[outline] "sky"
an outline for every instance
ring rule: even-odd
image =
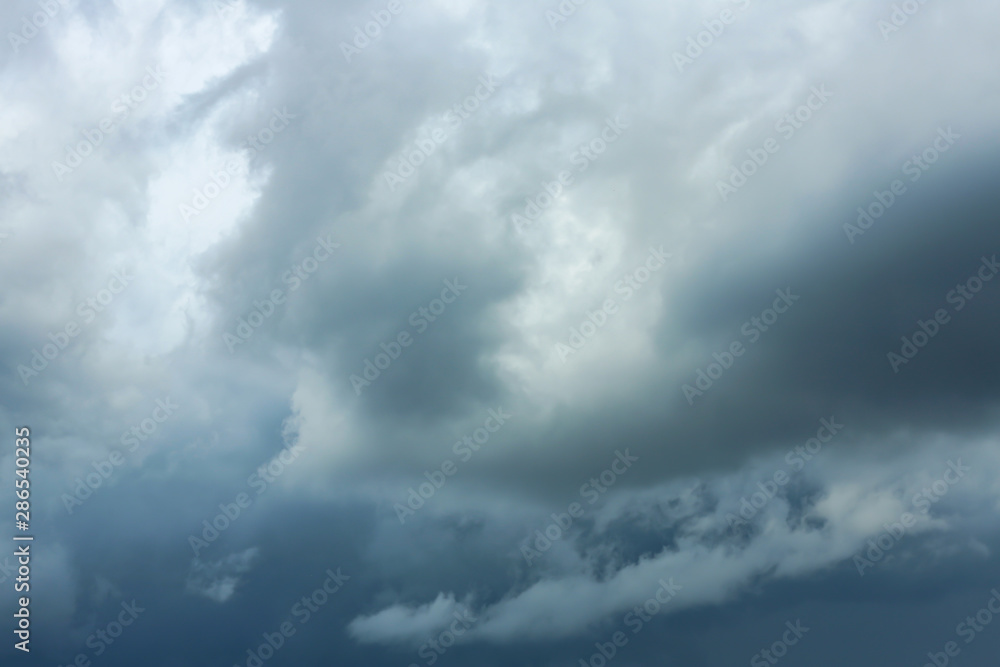
[[[3,665],[498,667],[958,666],[993,665],[1000,645],[1000,381],[998,374],[1000,104],[998,6],[980,1],[742,0],[383,1],[171,0],[13,0],[0,7],[0,418],[7,441],[0,454],[0,538],[31,536],[0,550],[0,603],[6,615]]]

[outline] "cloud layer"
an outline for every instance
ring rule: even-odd
[[[38,662],[69,664],[79,654],[110,664],[250,664],[269,632],[283,636],[274,664],[576,664],[621,630],[617,664],[750,662],[799,619],[812,628],[793,649],[803,664],[915,664],[944,645],[996,587],[998,481],[997,230],[996,9],[979,2],[874,4],[847,0],[780,2],[485,3],[471,0],[371,3],[50,0],[0,7],[7,43],[0,56],[0,421],[33,430],[32,507],[37,544],[33,593]],[[133,599],[147,609],[115,643],[92,640]],[[963,661],[995,654],[999,639],[986,627],[961,649]],[[335,594],[323,583],[341,566],[349,576]],[[13,489],[14,456],[6,453],[0,480]]]

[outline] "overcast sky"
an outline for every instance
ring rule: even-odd
[[[858,0],[530,1],[13,0],[0,7],[0,413],[8,444],[0,457],[0,537],[14,534],[15,426],[31,430],[31,655],[15,649],[9,614],[0,651],[4,664],[215,667],[275,665],[633,667],[992,665],[1000,647],[1000,378],[1000,262],[999,7],[981,0],[874,2]],[[16,610],[14,542],[0,553],[2,609]]]

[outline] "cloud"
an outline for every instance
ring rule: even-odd
[[[879,566],[916,553],[935,554],[936,542],[921,542],[919,537],[939,533],[965,533],[964,521],[989,522],[993,473],[1000,464],[993,448],[985,443],[958,451],[927,442],[903,471],[897,462],[859,462],[844,456],[844,451],[827,453],[827,466],[817,467],[809,482],[819,486],[804,497],[801,477],[782,456],[758,462],[753,471],[710,479],[693,491],[694,503],[679,504],[687,496],[649,490],[637,496],[625,490],[596,523],[559,539],[572,541],[580,561],[572,567],[545,571],[524,588],[514,588],[494,604],[473,606],[479,622],[459,641],[509,643],[525,641],[550,641],[581,635],[612,620],[621,620],[654,594],[665,579],[683,587],[662,613],[675,614],[687,609],[734,602],[760,583],[812,577],[838,566],[856,569],[859,576]],[[356,637],[365,641],[395,642],[410,638],[425,638],[448,627],[450,607],[442,593],[434,602],[416,609],[398,605],[352,622]],[[628,558],[629,525],[639,525],[645,534],[671,532],[667,542]],[[536,531],[521,542],[538,550],[535,557],[545,559],[548,548]],[[968,507],[970,503],[981,508],[977,516],[958,520],[948,508]],[[968,543],[963,549],[982,558],[982,548]],[[418,632],[410,627],[415,617],[422,621]],[[543,526],[556,525],[554,515]],[[380,631],[360,632],[371,625]]]
[[[367,643],[423,640],[432,633],[451,623],[456,615],[462,611],[463,606],[455,600],[453,596],[442,593],[434,601],[416,608],[398,604],[389,607],[369,616],[357,617],[348,626],[348,631],[356,640]]]
[[[894,7],[851,0],[582,4],[552,28],[559,2],[409,1],[383,26],[387,3],[241,1],[67,2],[26,44],[9,44],[41,8],[31,0],[1,6],[0,90],[0,415],[5,429],[29,424],[34,434],[32,515],[38,541],[37,614],[54,622],[39,659],[66,665],[127,596],[149,607],[132,635],[107,650],[107,664],[233,664],[332,568],[342,564],[356,582],[281,649],[288,663],[394,664],[466,608],[480,619],[455,647],[455,661],[486,665],[572,663],[669,577],[684,587],[660,615],[672,642],[637,637],[623,662],[707,665],[745,663],[792,614],[808,612],[828,625],[800,646],[802,662],[822,667],[870,659],[916,665],[926,652],[910,638],[941,631],[941,613],[963,618],[995,581],[997,415],[996,280],[957,300],[984,260],[1000,252],[995,27],[1000,9],[972,0],[925,4],[886,40],[880,27]],[[735,531],[730,521],[831,414],[847,426],[837,439]],[[95,476],[167,395],[183,406],[69,516],[60,497]],[[520,549],[576,501],[587,510],[539,559],[526,564]],[[241,515],[192,564],[188,537],[242,493]],[[591,506],[579,493],[626,447],[641,460]],[[393,509],[449,462],[461,465],[404,526]],[[862,576],[855,561],[904,511],[919,518]],[[902,367],[887,359],[943,307],[951,319]],[[515,415],[466,462],[456,444],[482,426],[490,409]],[[260,468],[294,441],[303,453],[258,499]],[[950,461],[962,456],[975,472],[920,513]],[[859,236],[846,232],[874,202],[886,208]],[[259,311],[252,336],[231,349],[225,338]],[[335,256],[312,267],[318,237],[341,244]],[[769,311],[779,290],[800,297],[772,323]],[[446,280],[468,286],[454,302],[438,307]],[[371,364],[379,376],[359,393],[351,380]],[[927,153],[941,131],[958,136],[947,152]],[[386,176],[404,160],[414,170],[400,185]],[[135,276],[108,300],[115,271]],[[680,72],[674,56],[707,42]],[[348,60],[343,49],[367,31],[367,44]],[[725,8],[737,17],[720,34],[714,21]],[[703,393],[689,403],[682,387],[701,381]],[[669,259],[655,270],[646,264],[653,248]],[[413,342],[384,364],[402,333]],[[984,632],[983,665],[997,651]],[[9,449],[0,470],[15,469]]]
[[[233,596],[240,582],[240,575],[244,574],[250,570],[259,553],[257,547],[251,547],[241,552],[232,554],[220,560],[209,562],[205,562],[197,558],[192,561],[191,570],[186,582],[186,590],[191,593],[201,595],[220,604],[226,602]]]

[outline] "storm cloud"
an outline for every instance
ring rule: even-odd
[[[647,2],[323,2],[139,0],[19,0],[1,7],[0,90],[0,419],[10,435],[0,485],[15,490],[14,428],[31,428],[31,653],[0,647],[10,664],[301,665],[526,665],[923,664],[939,653],[959,664],[988,664],[1000,645],[990,600],[998,599],[1000,381],[998,375],[1000,101],[996,70],[998,9],[983,2],[735,1]],[[16,610],[16,557],[0,554],[0,601]],[[10,493],[1,531],[17,534]]]

